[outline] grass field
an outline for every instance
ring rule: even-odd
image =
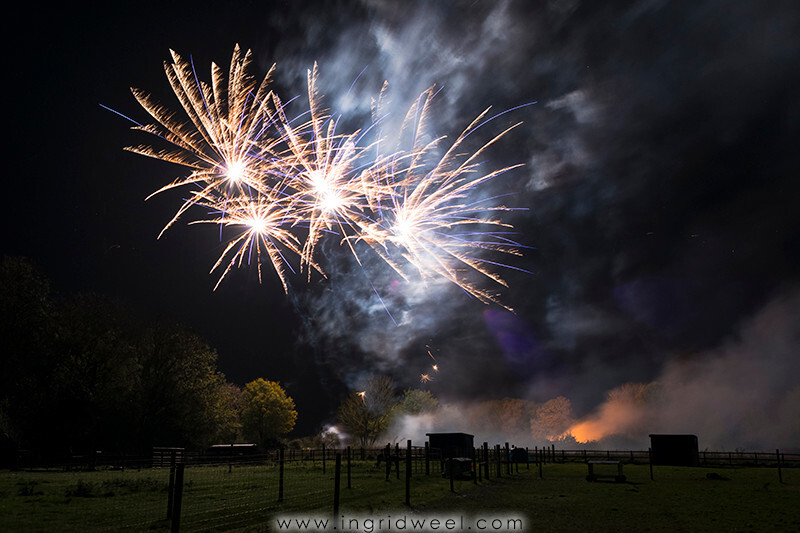
[[[405,483],[393,473],[387,482],[383,471],[370,463],[354,463],[349,490],[344,472],[341,481],[340,516],[464,516],[471,520],[516,514],[524,518],[525,531],[800,531],[800,470],[784,470],[784,484],[779,483],[775,468],[702,468],[656,467],[651,481],[648,465],[625,465],[625,482],[586,482],[587,465],[578,463],[544,465],[541,479],[537,468],[521,466],[516,474],[481,482],[457,481],[453,494],[448,481],[437,475],[414,474],[411,484],[410,507],[405,506]],[[45,471],[0,471],[0,532],[94,531],[168,531],[171,523],[166,519],[169,469],[81,472]],[[275,528],[272,518],[283,515],[332,516],[334,471],[331,464],[323,475],[320,464],[286,465],[283,501],[278,501],[277,466],[186,467],[181,531],[262,531]]]

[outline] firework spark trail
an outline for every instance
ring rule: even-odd
[[[473,153],[464,153],[465,140],[490,120],[487,109],[472,122],[439,157],[444,138],[430,138],[428,130],[435,88],[425,91],[408,110],[393,144],[380,130],[388,85],[383,87],[373,107],[373,124],[368,130],[347,134],[337,133],[338,117],[323,108],[317,81],[318,65],[308,72],[309,109],[305,120],[288,119],[284,102],[269,87],[274,65],[260,83],[248,72],[253,56],[236,46],[228,73],[212,63],[211,85],[198,80],[193,64],[171,50],[172,62],[163,64],[168,80],[190,122],[184,122],[142,90],[132,89],[135,98],[156,122],[133,127],[167,141],[173,148],[161,151],[151,146],[128,147],[132,152],[184,166],[191,172],[149,195],[184,186],[195,187],[159,236],[193,206],[204,207],[211,217],[190,222],[218,224],[221,231],[236,232],[211,270],[222,271],[217,285],[233,268],[255,259],[261,280],[261,266],[268,258],[287,292],[286,267],[292,270],[291,259],[299,261],[300,270],[324,272],[314,258],[316,246],[324,235],[337,235],[362,266],[356,244],[362,240],[404,279],[442,277],[483,302],[500,304],[497,294],[480,286],[473,278],[485,277],[502,286],[508,286],[489,266],[507,266],[477,257],[469,251],[480,250],[518,255],[520,246],[511,239],[509,227],[495,215],[510,208],[493,204],[498,197],[468,201],[475,189],[519,164],[481,174],[477,158],[516,125],[495,136]],[[361,143],[374,126],[377,140],[365,145]]]
[[[499,303],[497,295],[476,285],[468,280],[464,270],[478,273],[491,279],[500,285],[507,286],[500,276],[490,271],[482,260],[465,254],[466,250],[478,248],[520,255],[515,243],[495,232],[452,233],[453,228],[479,226],[512,227],[497,219],[480,217],[475,214],[509,210],[503,206],[480,207],[480,202],[462,203],[478,185],[520,165],[507,167],[475,177],[479,164],[475,161],[481,153],[518,124],[510,127],[489,141],[470,156],[463,156],[459,151],[464,140],[479,127],[489,110],[484,111],[460,135],[440,159],[434,162],[431,169],[425,157],[439,147],[441,137],[427,142],[425,129],[433,94],[433,87],[421,96],[407,114],[403,130],[412,129],[413,146],[406,159],[407,165],[398,163],[398,158],[392,158],[381,172],[391,191],[390,208],[380,210],[381,219],[364,228],[358,238],[366,242],[400,275],[408,279],[403,267],[392,257],[388,245],[393,245],[407,262],[412,265],[423,278],[438,275],[461,287],[464,291],[486,303]],[[487,237],[498,237],[495,241],[486,240]],[[480,238],[467,239],[470,234]]]
[[[308,85],[310,112],[310,120],[299,127],[292,127],[284,112],[280,112],[280,124],[293,157],[292,165],[297,168],[290,170],[292,180],[291,185],[296,192],[292,201],[297,210],[296,219],[307,225],[307,234],[301,255],[302,264],[314,265],[314,249],[324,233],[334,233],[343,236],[348,235],[348,228],[355,227],[367,206],[364,200],[366,187],[360,175],[359,159],[368,148],[357,145],[360,132],[347,135],[338,135],[335,131],[337,121],[322,108],[317,86],[318,68],[316,64],[308,73]],[[311,139],[306,139],[302,134],[310,131]],[[347,239],[354,256],[355,251]]]

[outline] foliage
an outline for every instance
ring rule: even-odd
[[[563,396],[560,396],[547,401],[541,405],[536,409],[535,416],[530,420],[532,436],[538,440],[555,440],[565,433],[575,421],[572,412],[571,402]]]
[[[215,397],[215,401],[212,406],[212,415],[216,429],[215,442],[220,443],[239,442],[243,438],[241,416],[241,412],[243,408],[243,395],[242,390],[238,385],[231,383],[224,383]]]
[[[260,378],[245,385],[242,395],[242,405],[241,418],[243,431],[246,436],[254,440],[263,447],[271,447],[277,444],[279,437],[291,431],[294,427],[297,417],[294,401],[286,393],[279,383]]]
[[[391,379],[386,376],[376,376],[368,380],[363,391],[353,392],[343,401],[338,410],[337,417],[352,441],[362,447],[372,447],[378,439],[389,427],[398,402],[396,397],[394,385]]]
[[[438,399],[432,395],[431,391],[416,389],[406,389],[403,393],[403,397],[399,407],[400,411],[405,414],[410,414],[414,415],[435,412],[439,407]]]
[[[180,325],[169,323],[143,325],[119,303],[100,295],[86,293],[57,298],[51,294],[49,280],[33,265],[23,258],[4,258],[0,271],[0,435],[4,450],[0,454],[15,455],[13,447],[27,449],[39,456],[62,456],[87,453],[99,449],[139,453],[147,451],[154,445],[170,445],[201,449],[224,434],[226,439],[239,428],[237,394],[216,367],[217,355],[201,338]]]

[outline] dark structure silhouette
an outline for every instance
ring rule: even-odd
[[[699,466],[699,461],[698,440],[696,435],[686,434],[650,434],[652,455],[651,462],[655,465],[684,466]]]
[[[438,452],[441,458],[463,457],[467,458],[471,457],[474,449],[474,436],[466,433],[427,433],[429,444],[432,454]]]

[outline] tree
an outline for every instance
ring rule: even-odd
[[[241,412],[243,407],[243,392],[241,388],[235,384],[231,383],[226,383],[220,387],[213,408],[213,414],[216,430],[215,443],[231,443],[239,441],[243,437],[242,432]]]
[[[48,411],[48,392],[45,386],[52,372],[51,346],[54,337],[52,323],[54,305],[50,294],[50,282],[33,263],[22,257],[4,257],[0,269],[0,439],[7,444],[9,457],[1,460],[13,464],[16,456],[15,447],[22,446],[30,450],[34,447],[27,434],[42,414]]]
[[[406,414],[416,415],[435,412],[439,407],[439,403],[436,397],[433,396],[430,391],[418,389],[406,389],[403,394],[403,398],[399,406],[400,411]]]
[[[260,378],[245,385],[242,395],[242,410],[241,414],[242,428],[245,436],[254,440],[261,446],[267,447],[276,445],[280,436],[290,432],[294,427],[297,417],[294,401],[286,393],[279,383],[265,380]]]
[[[380,436],[388,429],[397,403],[393,381],[384,375],[368,379],[364,391],[354,391],[343,401],[338,410],[337,417],[348,435],[363,447],[372,447]]]
[[[139,335],[136,348],[139,366],[136,407],[138,411],[137,423],[140,448],[145,449],[153,445],[186,447],[192,449],[202,449],[211,444],[215,437],[217,429],[214,408],[218,401],[218,396],[226,382],[223,374],[216,369],[217,353],[202,339],[180,325],[166,322],[147,328]]]
[[[559,396],[544,403],[537,408],[534,417],[530,419],[532,436],[538,440],[556,440],[563,437],[563,436],[575,422],[572,412],[571,401],[563,396]]]
[[[99,449],[143,453],[155,445],[170,445],[201,449],[224,435],[226,440],[238,429],[237,393],[218,370],[216,353],[205,341],[178,324],[166,323],[143,325],[118,302],[102,295],[82,294],[55,297],[50,294],[50,282],[26,259],[5,257],[0,267],[0,440],[31,451],[40,456],[62,456],[69,453],[84,453]]]

